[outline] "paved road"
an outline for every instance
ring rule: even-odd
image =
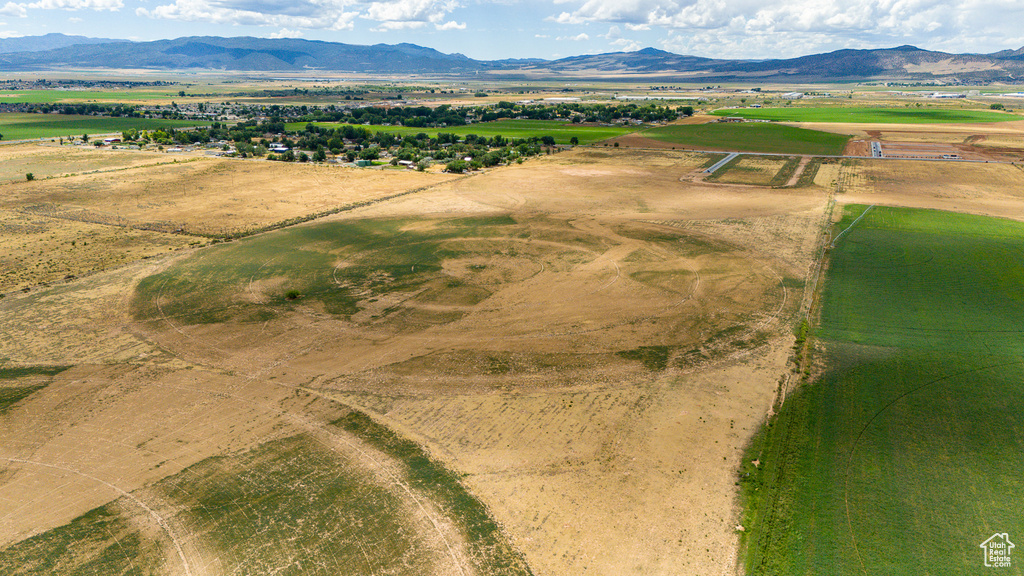
[[[711,174],[731,161],[740,154],[736,152],[733,152],[721,160],[705,170],[706,173]]]

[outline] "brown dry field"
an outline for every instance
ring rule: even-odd
[[[843,152],[847,155],[871,156],[868,141],[872,140],[912,148],[917,144],[927,143],[949,145],[951,153],[957,153],[973,159],[997,161],[1021,161],[1024,157],[1024,120],[992,123],[937,124],[902,125],[898,124],[836,123],[785,123],[796,127],[850,135],[854,137]]]
[[[431,307],[399,293],[359,302],[361,312],[345,320],[307,303],[266,322],[189,325],[169,316],[140,320],[131,315],[136,283],[187,258],[203,258],[211,248],[193,248],[127,264],[62,284],[0,299],[0,357],[7,366],[71,365],[0,417],[0,537],[0,548],[56,527],[116,498],[142,533],[164,544],[160,573],[197,575],[231,572],[233,561],[191,525],[155,486],[210,456],[234,457],[274,440],[305,434],[395,500],[426,563],[422,574],[479,574],[448,511],[397,477],[398,463],[351,433],[328,424],[345,405],[361,410],[424,447],[462,477],[538,575],[735,574],[739,540],[735,477],[744,444],[763,421],[791,364],[792,327],[803,298],[800,282],[813,271],[830,192],[838,188],[837,200],[953,209],[1021,218],[1024,172],[1013,166],[869,161],[821,166],[811,188],[778,189],[703,183],[694,176],[706,157],[679,151],[639,151],[601,147],[566,152],[459,179],[369,172],[363,185],[353,180],[363,173],[323,168],[209,160],[119,173],[134,182],[185,182],[208,187],[190,198],[195,226],[248,226],[366,199],[367,189],[399,191],[436,182],[428,189],[330,216],[320,223],[403,218],[407,230],[426,229],[467,216],[510,215],[523,233],[495,240],[495,254],[445,261],[443,271],[457,279],[475,264],[496,272],[490,296],[478,303],[433,306],[459,314],[447,321],[397,330],[400,312]],[[158,200],[119,202],[94,177],[49,180],[76,186],[49,189],[19,184],[11,214],[33,202],[66,202],[101,212],[120,205],[138,221],[175,221],[189,214],[173,190]],[[654,343],[671,349],[664,369],[645,365],[618,352]],[[262,179],[261,200],[244,209],[232,201]],[[239,287],[238,301],[266,302],[258,284]],[[277,213],[266,191],[294,199]],[[62,250],[62,230],[36,251]]]
[[[842,193],[836,196],[839,203],[856,203],[928,208],[1024,220],[1021,204],[1024,199],[1024,168],[1020,165],[901,160],[865,160],[848,161],[840,176]]]
[[[787,163],[788,159],[784,158],[753,156],[742,156],[720,176],[715,181],[723,183],[743,184],[767,186],[783,166]]]
[[[445,174],[344,168],[333,166],[215,158],[188,155],[158,154],[159,165],[150,153],[106,151],[97,156],[97,165],[104,166],[109,154],[131,159],[135,153],[149,160],[147,165],[110,172],[90,173],[95,169],[84,159],[75,164],[84,170],[69,177],[8,184],[0,201],[0,208],[105,224],[138,226],[170,232],[180,229],[190,233],[222,235],[259,228],[279,222],[360,202],[371,201],[397,193],[447,181],[453,177]],[[17,147],[31,158],[36,151],[35,146]]]
[[[370,201],[451,180],[452,176],[434,173],[400,172],[210,158],[202,156],[64,146],[47,143],[0,146],[0,294],[93,273],[186,247],[206,244],[207,239],[173,234],[177,231],[202,234],[227,235],[260,228],[286,220]],[[30,171],[37,178],[29,183],[24,177]]]
[[[50,142],[0,146],[0,183],[19,182],[26,180],[26,174],[31,172],[38,179],[71,175],[92,171],[107,171],[172,162],[167,155],[154,152],[103,149],[81,146],[64,146]]]

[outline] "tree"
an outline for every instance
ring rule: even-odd
[[[574,136],[570,139],[570,144],[575,146],[579,144],[579,140],[578,137]]]
[[[82,141],[84,142],[88,142],[89,138],[88,134],[83,134],[82,137]]]
[[[460,174],[470,169],[470,164],[463,160],[453,160],[446,165],[445,171],[452,173]]]
[[[990,105],[990,109],[995,110],[1002,110],[1004,109],[1004,105],[1000,103],[994,103]]]

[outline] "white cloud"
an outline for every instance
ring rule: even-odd
[[[18,38],[24,36],[23,34],[13,31],[0,31],[0,39]]]
[[[70,17],[69,16],[68,21],[72,23],[79,23],[83,21],[83,19],[79,17]]]
[[[454,21],[444,22],[446,16],[460,6],[456,0],[390,0],[371,2],[362,17],[379,23],[375,30],[396,30],[422,28],[430,23],[440,30],[464,29],[466,24],[460,24]]]
[[[1019,22],[1024,21],[1024,3],[1019,0],[565,0],[554,4],[562,6],[559,13],[548,18],[558,23],[575,25],[601,23],[623,26],[632,32],[658,28],[672,32],[665,41],[666,47],[719,56],[743,57],[788,56],[855,45],[867,47],[890,46],[907,43],[965,51],[980,51],[980,41],[994,48],[1020,45]]]
[[[135,10],[137,15],[152,18],[218,24],[268,26],[291,29],[312,29],[345,30],[353,28],[353,21],[359,14],[354,11],[349,12],[344,9],[351,4],[351,0],[294,0],[287,2],[274,2],[270,0],[176,0],[171,4],[160,5],[150,10],[141,7]]]
[[[289,38],[298,38],[302,36],[303,32],[299,30],[294,30],[283,28],[275,33],[270,34],[268,37],[272,39]]]
[[[544,34],[535,34],[534,37],[536,38],[543,39],[548,38],[551,36]]]
[[[580,41],[589,40],[589,35],[585,33],[581,33],[575,36],[561,36],[556,38],[556,41]]]
[[[436,30],[463,30],[467,27],[466,23],[459,23],[455,21],[450,21],[439,25],[435,25]]]
[[[8,2],[2,7],[0,7],[0,15],[20,17],[23,18],[27,17],[27,11],[23,5],[12,3],[14,2]]]
[[[611,45],[617,47],[622,51],[629,52],[640,50],[644,45],[640,42],[635,40],[624,38],[619,38],[610,42]]]
[[[40,0],[35,2],[24,4],[25,7],[31,9],[48,9],[81,10],[85,9],[94,10],[99,10],[116,11],[124,7],[123,0]]]

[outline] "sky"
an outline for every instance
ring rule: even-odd
[[[412,43],[479,59],[544,58],[655,48],[694,56],[751,59],[785,58],[846,48],[882,48],[909,44],[927,49],[958,53],[984,53],[1024,47],[1024,0],[379,0],[0,0],[0,38],[58,33],[144,41],[189,36],[225,36],[290,37],[355,44]]]

